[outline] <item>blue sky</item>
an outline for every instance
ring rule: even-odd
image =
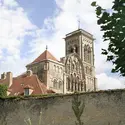
[[[35,25],[39,28],[45,27],[44,26],[44,19],[49,18],[51,18],[55,11],[56,11],[57,5],[56,7],[56,2],[53,0],[42,0],[44,1],[40,0],[34,1],[35,0],[30,0],[30,3],[29,0],[17,0],[17,2],[19,5],[19,6],[23,8],[26,13],[28,18],[31,22],[31,23]],[[21,57],[23,58],[24,57],[28,57],[28,51],[25,50],[27,50],[31,48],[28,46],[29,42],[34,38],[30,35],[26,35],[24,38],[24,42],[25,41],[21,47],[20,49],[21,53]],[[50,35],[51,35],[52,31],[50,31],[46,32]],[[25,51],[25,54],[24,52]]]
[[[111,74],[110,72],[113,64],[105,62],[106,58],[101,53],[101,48],[106,48],[108,44],[103,42],[102,41],[102,34],[99,27],[96,23],[97,19],[95,13],[94,7],[91,7],[91,2],[94,0],[3,0],[3,5],[0,4],[0,73],[9,71],[13,72],[13,75],[16,76],[26,71],[25,65],[31,62],[45,50],[47,44],[49,50],[55,57],[59,59],[65,55],[65,43],[63,39],[66,34],[78,28],[78,19],[80,19],[81,24],[81,28],[93,34],[96,39],[94,42],[95,54],[95,60],[96,76],[98,79],[98,85],[99,89],[108,89],[123,88],[124,86],[125,80],[117,74]],[[102,6],[107,9],[111,8],[112,4],[112,0],[97,0],[98,4]]]
[[[32,23],[36,25],[40,28],[43,26],[44,20],[46,17],[51,17],[53,14],[57,6],[56,7],[56,2],[53,0],[36,0],[38,1],[30,0],[31,1],[27,0],[17,0],[17,1],[22,8],[23,8],[26,13],[27,11],[28,17],[28,18]]]

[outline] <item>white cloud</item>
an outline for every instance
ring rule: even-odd
[[[52,35],[48,37],[44,36],[43,35],[42,38],[37,38],[39,39],[34,41],[37,41],[37,42],[30,43],[34,46],[32,47],[35,51],[36,48],[36,53],[40,50],[41,52],[41,47],[39,50],[38,45],[40,44],[45,46],[45,44],[49,44],[52,43],[54,44],[49,47],[49,50],[52,50],[55,56],[59,58],[60,56],[64,56],[65,51],[63,47],[65,47],[64,44],[64,40],[61,38],[64,38],[66,34],[78,28],[78,19],[80,18],[81,23],[81,27],[94,35],[95,38],[97,39],[95,45],[96,60],[96,67],[98,67],[104,63],[105,58],[103,57],[105,56],[101,56],[101,47],[103,47],[107,45],[101,43],[102,39],[101,40],[102,35],[101,35],[99,26],[96,25],[96,17],[94,9],[96,8],[91,7],[91,2],[94,0],[85,0],[87,1],[79,0],[79,3],[78,0],[65,0],[59,1],[61,0],[56,0],[56,3],[59,11],[56,10],[56,13],[52,18],[48,19],[49,21],[47,24],[48,26],[52,26],[52,28],[54,31]],[[112,2],[111,1],[113,0],[108,1],[102,0],[97,0],[97,2],[105,7],[111,7]],[[101,68],[103,69],[97,68],[97,72],[99,73],[102,72],[107,68],[109,69],[108,64],[105,66]],[[43,28],[41,34],[44,34],[46,31],[45,32]],[[59,51],[57,54],[57,47]],[[39,42],[38,41],[41,39],[41,43]],[[46,41],[44,44],[42,41]],[[46,24],[46,23],[44,24],[45,26]],[[51,29],[46,29],[49,30]],[[99,60],[98,58],[99,56]]]
[[[111,63],[106,61],[106,56],[101,54],[102,50],[100,49],[105,48],[109,47],[106,45],[109,45],[104,43],[104,42],[101,41],[103,40],[99,39],[101,40],[96,43],[95,44],[95,60],[96,74],[99,74],[105,72],[109,72],[110,69],[111,71],[112,65]]]
[[[78,27],[78,19],[80,19],[81,25],[82,28],[93,34],[96,39],[95,44],[95,63],[99,89],[121,88],[124,87],[123,82],[124,84],[124,79],[106,75],[107,71],[111,70],[112,66],[110,63],[105,62],[106,58],[102,55],[101,54],[101,48],[107,47],[107,44],[102,42],[102,34],[99,27],[96,23],[96,21],[95,8],[91,7],[91,2],[94,0],[55,0],[58,7],[59,8],[56,8],[55,12],[51,18],[47,17],[44,21],[43,28],[39,29],[30,22],[25,12],[24,11],[18,4],[15,0],[5,0],[4,7],[1,8],[0,13],[0,28],[0,42],[0,61],[1,59],[0,66],[0,72],[10,70],[14,72],[14,74],[18,74],[21,72],[25,71],[25,65],[31,61],[45,50],[45,46],[48,45],[48,47],[49,51],[59,59],[60,57],[65,56],[65,43],[63,39],[67,33],[77,29]],[[26,34],[32,35],[35,37],[29,44],[31,50],[28,50],[29,55],[29,59],[22,58],[20,55],[20,48],[22,43],[24,42],[23,39]],[[105,8],[110,8],[113,0],[97,0],[98,5],[99,4]],[[4,48],[6,48],[8,53],[9,53],[8,57],[4,57],[4,54],[2,50]],[[13,7],[17,8],[15,9],[8,9],[8,6]],[[49,33],[52,32],[52,34]]]
[[[25,68],[23,64],[26,63],[25,59],[22,59],[20,55],[20,48],[24,41],[24,36],[29,34],[32,35],[33,31],[34,30],[38,28],[30,22],[28,18],[26,13],[24,12],[23,8],[19,7],[18,3],[14,0],[4,0],[2,5],[0,8],[0,53],[1,51],[0,60],[0,73],[4,71],[9,71],[7,70],[13,71],[15,75],[20,73],[23,70],[21,69],[25,69]],[[21,66],[19,69],[18,65],[22,65]],[[14,6],[14,10],[13,8]],[[24,68],[22,68],[23,66]]]
[[[95,44],[95,60],[96,72],[98,80],[98,85],[99,89],[111,89],[120,88],[124,87],[123,83],[124,79],[114,78],[116,77],[106,75],[106,72],[110,73],[112,66],[112,64],[108,62],[106,62],[106,57],[103,55],[101,55],[101,49],[103,48],[107,48],[108,43],[103,43],[102,40],[102,32],[100,32],[100,28],[99,27],[96,23],[97,18],[96,17],[95,12],[95,8],[91,7],[91,2],[94,0],[85,0],[87,1],[79,0],[65,0],[59,1],[61,0],[56,0],[56,1],[59,11],[56,11],[56,14],[52,17],[54,18],[49,19],[50,22],[48,23],[51,23],[46,25],[50,26],[54,26],[53,31],[54,29],[54,32],[52,36],[40,38],[36,40],[35,41],[33,45],[34,52],[39,53],[45,48],[45,44],[49,44],[49,50],[57,57],[64,56],[65,51],[64,48],[65,47],[63,38],[65,37],[64,35],[78,28],[78,19],[80,19],[81,23],[81,27],[89,32],[93,34],[96,39]],[[112,6],[112,2],[113,0],[106,1],[104,0],[97,0],[97,3],[105,8],[109,8]],[[41,45],[40,49],[39,50],[38,46]],[[51,40],[51,44],[50,42]]]
[[[15,7],[19,6],[18,5],[18,3],[14,0],[0,0],[4,2],[2,2],[4,6]]]
[[[0,70],[1,68],[3,72],[5,72],[12,71],[10,72],[14,73],[14,77],[17,73],[18,74],[22,73],[26,70],[25,65],[27,64],[27,60],[19,57],[18,55],[13,55],[15,56],[8,56],[1,61],[0,64]]]
[[[102,74],[97,75],[98,81],[98,87],[100,90],[113,89],[118,89],[125,88],[125,79],[117,77],[113,77],[109,76],[104,73],[100,73]]]
[[[0,51],[0,60],[2,57],[2,53],[3,53],[1,49]]]

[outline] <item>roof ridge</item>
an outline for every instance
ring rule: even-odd
[[[41,61],[50,59],[54,61],[58,61],[57,62],[59,61],[47,50],[46,50],[36,58],[31,64],[37,63]]]
[[[44,91],[40,85],[41,84],[39,79],[38,78],[36,74],[36,79],[39,87],[40,87],[41,92],[43,93]]]

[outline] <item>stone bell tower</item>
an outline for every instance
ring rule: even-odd
[[[91,34],[87,32],[82,29],[78,29],[78,30],[72,32],[66,35],[65,42],[65,49],[66,47],[65,51],[66,57],[71,54],[75,51],[79,56],[79,57],[81,60],[83,64],[85,74],[86,82],[86,91],[95,91],[97,88],[95,75],[94,58],[94,47],[93,43],[94,39],[92,34],[91,36]]]

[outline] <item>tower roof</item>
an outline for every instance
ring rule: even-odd
[[[79,30],[76,30],[67,34],[66,33],[66,38],[65,39],[69,37],[73,37],[71,36],[78,34],[82,34],[88,37],[89,37],[89,38],[94,40],[93,35],[86,31],[82,29],[77,29]]]
[[[41,55],[34,60],[31,64],[41,62],[39,61],[48,60],[49,59],[55,61],[59,61],[46,49]]]

